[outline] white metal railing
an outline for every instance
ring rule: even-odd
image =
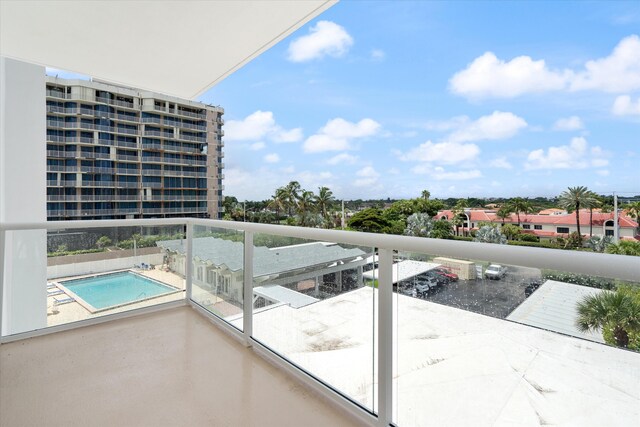
[[[378,294],[376,314],[378,327],[374,334],[377,368],[376,398],[377,418],[371,420],[380,425],[392,424],[393,396],[393,343],[394,335],[392,313],[392,268],[395,251],[420,253],[467,259],[490,259],[496,263],[536,268],[542,267],[555,270],[621,280],[638,281],[640,277],[640,264],[637,257],[535,248],[389,235],[238,222],[189,218],[147,219],[72,221],[25,223],[0,223],[0,249],[4,253],[6,232],[20,230],[49,230],[143,226],[158,226],[181,225],[186,227],[186,294],[187,302],[197,308],[197,303],[191,298],[193,277],[192,267],[194,226],[200,226],[240,231],[244,231],[244,274],[243,289],[244,301],[252,301],[253,289],[253,235],[259,233],[366,247],[377,248],[379,256]],[[253,305],[245,302],[242,314],[243,331],[227,328],[229,332],[244,340],[249,345],[259,347],[264,351],[266,347],[254,338],[252,329],[253,321]],[[0,273],[0,299],[3,295],[4,277]],[[4,257],[0,257],[0,272],[4,267]],[[211,319],[223,325],[221,319]],[[286,363],[292,363],[283,356]],[[3,305],[0,300],[0,312]],[[331,394],[328,388],[325,393]]]

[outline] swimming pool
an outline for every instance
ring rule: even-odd
[[[129,271],[120,273],[106,274],[92,277],[61,282],[62,286],[81,299],[80,303],[85,302],[92,311],[98,311],[143,300],[179,291],[177,289],[135,273]]]

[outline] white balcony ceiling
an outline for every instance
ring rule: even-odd
[[[259,55],[334,4],[335,0],[278,1],[196,1],[186,0],[164,1],[30,1],[0,0],[0,54],[15,59],[83,74],[112,83],[193,99]]]

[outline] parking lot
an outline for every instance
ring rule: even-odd
[[[530,268],[509,266],[504,278],[497,280],[482,279],[452,282],[439,287],[424,298],[429,301],[499,318],[506,318],[525,298],[524,288],[532,280],[541,278],[541,270]]]

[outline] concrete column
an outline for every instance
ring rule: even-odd
[[[44,67],[0,57],[0,222],[7,224],[21,222],[46,222],[46,128],[45,71]],[[0,252],[4,253],[3,289],[2,302],[2,335],[9,335],[46,327],[47,320],[46,265],[46,231],[42,230],[6,232],[5,248]]]
[[[357,278],[358,284],[357,286],[359,287],[363,285],[363,266],[358,266],[357,269]]]
[[[338,271],[337,273],[336,271],[336,280],[338,287],[338,291],[341,292],[342,290],[342,271]]]
[[[318,297],[319,295],[319,281],[317,275],[315,278],[315,283],[314,296]]]

